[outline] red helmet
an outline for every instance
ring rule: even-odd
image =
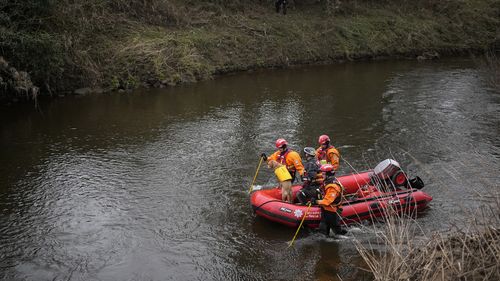
[[[325,142],[330,142],[330,139],[328,135],[322,135],[320,136],[318,141],[320,145],[327,143]]]
[[[333,165],[329,164],[325,164],[320,167],[320,168],[322,172],[333,172],[334,170],[334,169]]]
[[[275,145],[276,143],[276,148],[279,148],[283,146],[283,145],[287,145],[288,144],[286,140],[282,138],[278,139],[277,138]]]

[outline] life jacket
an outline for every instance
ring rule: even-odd
[[[320,167],[314,159],[308,159],[303,164],[305,171],[305,175],[310,182],[314,181],[315,177],[318,172],[320,168]]]
[[[327,158],[328,150],[335,147],[331,146],[333,145],[329,145],[326,149],[323,149],[322,147],[318,150],[318,154],[317,157],[320,162],[322,161],[320,160],[327,160],[328,162],[328,156]]]
[[[336,185],[340,187],[340,194],[334,201],[330,206],[337,207],[339,206],[342,200],[343,192],[343,188],[339,181],[334,182],[336,183],[332,183],[328,185]],[[326,185],[325,188],[326,190]]]
[[[336,185],[340,187],[340,193],[330,205],[326,207],[324,207],[325,210],[333,212],[336,212],[342,201],[344,190],[344,188],[342,184],[334,177],[329,177],[324,180],[323,185],[321,189],[321,198],[319,199],[323,199],[329,186],[332,185]]]
[[[314,184],[321,186],[322,185],[324,181],[324,177],[322,172],[320,171],[318,171],[315,176],[313,181],[313,185]]]
[[[304,163],[304,168],[306,172],[306,176],[312,185],[316,185],[320,186],[322,184],[323,180],[323,175],[320,169],[320,164],[319,166],[318,162],[313,159],[311,159]]]
[[[286,167],[290,173],[295,173],[296,171],[295,167],[292,163],[292,165],[287,165],[286,160],[287,155],[291,152],[290,151],[288,148],[287,150],[279,154],[278,157],[277,162],[286,166]]]
[[[274,172],[277,177],[280,183],[281,182],[282,182],[293,179],[292,178],[292,177],[288,170],[287,170],[286,166],[281,166],[276,169],[275,170]]]

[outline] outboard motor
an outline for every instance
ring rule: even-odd
[[[389,179],[395,175],[397,173],[401,171],[401,169],[400,165],[397,161],[390,159],[386,159],[379,163],[374,169],[374,173],[379,179],[383,179],[384,180]]]
[[[423,182],[419,177],[409,180],[405,172],[401,169],[400,164],[396,161],[392,159],[386,159],[378,164],[374,169],[373,174],[371,179],[372,183],[384,189],[388,188],[393,189],[402,187],[411,188],[415,188],[420,189],[424,186]]]

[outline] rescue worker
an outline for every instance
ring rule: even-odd
[[[321,135],[318,141],[320,146],[316,151],[316,155],[321,164],[329,164],[333,165],[334,170],[337,170],[339,166],[340,157],[340,153],[339,152],[334,146],[330,144],[330,139],[328,135]]]
[[[300,203],[304,205],[312,199],[318,199],[320,194],[319,190],[322,182],[323,182],[322,171],[321,173],[320,167],[316,158],[316,152],[314,148],[310,147],[305,147],[304,150],[305,159],[304,166],[305,170],[303,180],[303,186],[301,190],[297,194],[297,198]]]
[[[302,178],[304,174],[304,169],[300,155],[295,151],[292,150],[287,147],[288,144],[286,140],[282,138],[279,139],[277,139],[275,145],[278,150],[271,155],[272,156],[267,157],[265,153],[262,153],[261,156],[264,160],[268,161],[273,160],[277,162],[286,166],[292,177],[292,184],[295,180],[296,174],[297,171]]]
[[[335,172],[333,165],[329,164],[321,165],[321,171],[324,172],[325,179],[321,190],[323,194],[323,199],[319,200],[314,199],[310,200],[313,205],[315,203],[321,206],[321,220],[319,230],[329,237],[330,229],[336,234],[344,235],[348,232],[340,227],[340,214],[341,210],[340,205],[342,198],[343,189],[341,185],[334,176]]]
[[[276,0],[275,3],[276,13],[279,13],[282,6],[283,11],[283,15],[286,15],[288,1],[286,0]]]

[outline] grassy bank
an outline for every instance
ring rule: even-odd
[[[141,86],[164,86],[210,78],[216,74],[262,67],[280,67],[296,64],[327,62],[384,56],[403,56],[416,57],[425,53],[455,53],[488,48],[500,41],[500,3],[494,0],[469,0],[453,1],[431,0],[409,1],[389,1],[347,0],[335,7],[332,1],[300,0],[292,1],[286,16],[274,12],[274,1],[208,0],[146,0],[142,1],[106,0],[73,1],[65,0],[14,0],[0,2],[0,54],[16,69],[27,71],[35,84],[41,88],[40,95],[58,94],[84,87],[108,89],[123,89]]]

